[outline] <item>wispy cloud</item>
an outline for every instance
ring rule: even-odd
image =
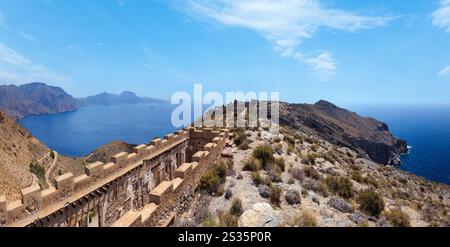
[[[438,77],[442,78],[443,77],[450,75],[450,66],[447,67],[443,69],[438,73]]]
[[[433,11],[432,18],[433,24],[438,27],[444,29],[448,32],[450,32],[450,0],[440,0],[440,6],[434,13]]]
[[[117,0],[117,4],[118,4],[122,6],[126,5],[125,4],[125,0]]]
[[[23,32],[19,32],[18,35],[23,38],[31,42],[36,43],[38,42],[37,38],[36,38],[33,36],[29,34]]]
[[[19,84],[26,83],[34,81],[39,81],[51,83],[55,85],[70,87],[72,86],[72,82],[70,77],[62,75],[57,74],[53,72],[44,66],[35,63],[25,56],[3,44],[4,43],[0,43],[0,83],[2,84],[6,83]]]
[[[306,63],[310,65],[314,71],[318,73],[320,78],[324,79],[335,73],[336,69],[335,63],[330,52],[322,52],[317,56],[308,56],[298,50],[299,45],[306,39],[312,38],[317,31],[321,29],[331,29],[352,32],[363,29],[369,29],[386,25],[390,21],[396,17],[372,16],[368,16],[349,11],[333,8],[325,7],[320,0],[221,0],[213,1],[187,0],[182,2],[176,1],[176,8],[194,17],[207,21],[214,21],[224,25],[249,29],[258,32],[268,40],[276,52],[282,56],[298,60]]]

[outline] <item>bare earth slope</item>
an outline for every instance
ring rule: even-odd
[[[33,176],[29,170],[30,164],[43,157],[49,152],[47,147],[36,139],[25,129],[19,125],[12,119],[5,114],[4,112],[0,111],[0,190],[0,194],[5,194],[8,198],[15,199],[19,197],[21,189],[27,186],[30,186],[33,181]]]

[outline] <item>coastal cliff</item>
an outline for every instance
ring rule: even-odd
[[[363,158],[368,158],[378,163],[388,165],[400,165],[400,155],[406,153],[408,150],[406,141],[396,138],[389,130],[388,125],[369,117],[363,117],[355,113],[339,107],[326,101],[322,100],[314,104],[298,104],[280,103],[280,124],[304,131],[306,133],[316,135],[336,145],[350,148],[358,152]]]

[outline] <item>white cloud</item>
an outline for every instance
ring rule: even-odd
[[[438,73],[438,77],[441,77],[439,78],[444,77],[450,75],[450,66],[447,67],[443,69]]]
[[[8,47],[2,43],[0,43],[0,84],[20,84],[38,81],[50,83],[54,85],[58,85],[66,87],[71,87],[72,83],[71,79],[67,76],[57,74],[53,72],[44,66],[35,63],[23,55],[16,51]]]
[[[450,32],[450,0],[441,0],[440,2],[440,6],[434,13],[433,11],[432,17],[433,25],[437,26],[437,27],[445,29],[448,32]]]
[[[125,0],[117,0],[117,4],[118,4],[122,6],[126,5],[125,4]]]
[[[321,4],[320,0],[220,0],[214,1],[188,0],[183,2],[177,1],[177,8],[190,15],[207,21],[211,20],[229,26],[244,28],[256,31],[266,38],[273,47],[276,52],[282,56],[295,59],[307,63],[322,77],[328,77],[336,71],[335,63],[329,52],[323,52],[319,56],[313,57],[306,56],[297,49],[304,39],[312,38],[319,29],[330,29],[353,32],[358,30],[378,27],[386,25],[394,17],[368,16],[362,15],[354,12],[332,8],[328,8]]]
[[[29,34],[23,32],[19,32],[18,35],[23,38],[31,42],[36,43],[39,41],[33,36]]]

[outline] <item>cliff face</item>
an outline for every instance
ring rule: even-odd
[[[338,107],[326,101],[320,101],[315,104],[296,104],[280,103],[280,124],[289,126],[296,129],[318,136],[334,144],[350,148],[356,151],[365,158],[369,158],[378,163],[389,165],[398,165],[400,162],[399,155],[407,152],[407,143],[403,140],[398,139],[389,132],[388,126],[384,123],[371,118],[359,116],[358,114]]]
[[[37,114],[60,113],[60,112],[75,111],[80,105],[80,101],[67,94],[62,88],[50,86],[42,83],[31,83],[18,86],[12,85],[4,86],[0,86],[0,108],[4,109],[11,117],[20,118],[28,115]]]

